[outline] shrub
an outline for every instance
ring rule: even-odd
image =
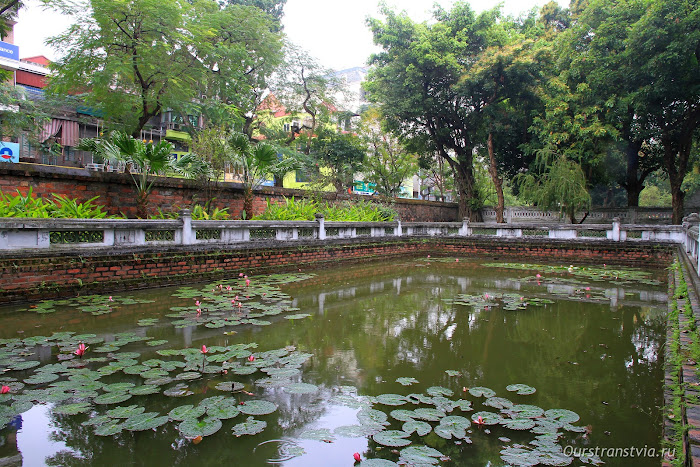
[[[397,217],[397,212],[390,207],[382,204],[364,200],[356,201],[345,201],[335,204],[327,203],[321,203],[312,199],[302,199],[297,201],[294,197],[285,199],[285,203],[281,204],[272,203],[268,200],[266,209],[264,213],[254,218],[258,220],[313,220],[316,213],[321,213],[327,221],[373,222],[392,221]]]
[[[13,195],[0,193],[0,217],[33,218],[78,218],[85,219],[114,218],[117,216],[107,216],[103,206],[93,204],[98,196],[92,198],[82,203],[68,197],[54,194],[53,199],[47,200],[34,197],[31,187],[26,196],[17,190],[17,195]]]

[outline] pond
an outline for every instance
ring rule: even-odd
[[[222,465],[351,466],[356,452],[364,465],[583,465],[658,465],[662,434],[663,364],[667,303],[666,270],[641,271],[622,267],[488,263],[466,259],[430,257],[265,276],[240,275],[212,283],[101,296],[94,295],[0,309],[0,384],[6,388],[0,398],[0,465]],[[635,459],[608,456],[594,448],[637,448]]]

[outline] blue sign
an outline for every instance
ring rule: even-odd
[[[20,148],[18,143],[0,142],[0,162],[6,162],[19,163],[19,156]]]
[[[2,41],[0,41],[0,57],[9,58],[15,60],[19,60],[19,47],[15,45]]]

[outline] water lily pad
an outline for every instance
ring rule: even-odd
[[[98,416],[94,416],[85,421],[80,424],[83,426],[97,426],[106,424],[111,423],[115,423],[114,419],[106,415],[100,415]]]
[[[536,389],[530,386],[523,384],[511,384],[506,387],[507,391],[515,392],[519,395],[530,395],[535,393]]]
[[[235,374],[242,375],[247,375],[255,373],[259,369],[251,366],[239,366],[237,367],[233,367],[230,371]]]
[[[262,400],[252,400],[250,401],[246,401],[242,404],[238,406],[239,410],[243,413],[247,415],[264,415],[272,413],[277,410],[277,405],[271,402]]]
[[[527,418],[517,418],[513,419],[503,419],[500,424],[505,427],[514,430],[530,430],[535,426],[535,422],[531,419]]]
[[[192,380],[197,379],[201,377],[201,373],[200,373],[196,371],[187,371],[189,372],[184,372],[177,375],[175,379],[178,380]]]
[[[141,431],[153,429],[166,424],[169,420],[168,416],[160,416],[156,411],[134,415],[124,421],[123,428],[129,431]]]
[[[498,397],[492,397],[487,399],[483,403],[483,405],[492,407],[498,409],[506,409],[511,407],[515,404],[509,400],[504,398]]]
[[[585,427],[577,426],[566,423],[563,427],[564,430],[577,433],[585,433],[589,430]]]
[[[400,430],[387,430],[376,434],[373,437],[374,441],[381,445],[393,447],[400,447],[407,446],[412,443],[408,438],[411,434]]]
[[[502,460],[509,465],[522,467],[537,466],[540,462],[539,452],[535,450],[529,450],[524,448],[512,446],[509,446],[500,451],[500,455]]]
[[[400,462],[402,461],[407,464],[424,465],[434,465],[439,464],[440,460],[444,455],[439,451],[433,448],[426,446],[410,446],[400,450]]]
[[[444,396],[449,397],[453,395],[454,393],[451,389],[439,386],[434,386],[429,388],[428,388],[426,392],[430,395],[433,396]]]
[[[122,392],[109,392],[99,396],[94,399],[94,403],[107,405],[110,404],[117,404],[125,401],[133,397],[130,393]]]
[[[229,392],[239,391],[245,387],[242,383],[233,381],[229,381],[227,382],[218,383],[215,387],[217,390]]]
[[[55,381],[59,378],[59,375],[53,373],[43,372],[38,372],[33,375],[23,380],[26,384],[38,385],[36,384],[43,384]]]
[[[312,316],[313,315],[307,314],[295,314],[291,315],[287,315],[283,318],[290,320],[297,320]]]
[[[381,411],[373,409],[362,409],[357,413],[357,417],[361,424],[366,424],[370,425],[374,424],[385,425],[389,425],[387,414]]]
[[[54,407],[53,411],[55,414],[70,415],[75,415],[81,413],[85,413],[91,410],[92,406],[91,403],[81,402],[79,403],[67,404],[65,405]]]
[[[174,408],[168,414],[169,418],[173,420],[180,421],[187,419],[195,419],[200,417],[206,412],[206,408],[201,406],[185,405]]]
[[[448,376],[453,377],[459,376],[461,374],[459,371],[455,370],[445,370],[445,372]]]
[[[212,435],[221,429],[223,423],[219,419],[211,417],[207,417],[200,421],[195,418],[190,418],[186,419],[179,424],[178,428],[182,435],[189,438],[194,438],[200,436],[204,437]]]
[[[224,420],[225,419],[231,419],[236,417],[241,413],[237,405],[236,401],[232,399],[227,400],[217,403],[208,405],[206,408],[206,412],[208,416]]]
[[[474,413],[471,417],[472,421],[477,421],[481,417],[484,425],[495,425],[501,423],[503,417],[499,414],[491,412],[485,411]]]
[[[146,345],[153,347],[163,345],[168,343],[170,341],[166,340],[161,340],[153,340],[146,342]]]
[[[185,397],[194,394],[188,387],[185,383],[181,383],[163,391],[163,394],[170,397]]]
[[[120,383],[115,383],[103,385],[102,389],[108,392],[125,392],[136,386],[135,384],[126,382]]]
[[[459,416],[447,416],[442,419],[438,425],[434,428],[434,432],[439,436],[446,439],[450,439],[453,437],[457,439],[467,439],[466,430],[471,427],[471,423],[467,418]]]
[[[244,435],[254,435],[262,432],[266,428],[267,424],[265,421],[256,420],[251,417],[249,417],[245,422],[235,425],[232,429],[233,434],[238,437]]]
[[[403,405],[407,403],[406,397],[401,395],[395,394],[382,394],[375,397],[376,402],[384,405],[397,406]]]
[[[484,397],[489,398],[495,396],[496,393],[492,389],[484,387],[473,387],[468,390],[471,395],[475,397]]]
[[[386,459],[376,458],[370,459],[364,459],[359,463],[358,467],[399,467],[396,463]]]
[[[334,434],[341,437],[352,438],[359,438],[373,435],[376,432],[370,429],[368,433],[367,425],[346,425],[338,427],[334,430]]]
[[[127,418],[144,413],[146,408],[141,406],[135,405],[130,406],[120,407],[106,411],[106,415],[112,418]]]
[[[526,404],[520,404],[512,406],[509,410],[517,413],[518,418],[536,418],[540,417],[544,414],[544,410],[537,406]]]
[[[396,379],[396,382],[404,386],[407,386],[418,383],[420,382],[415,378],[411,377],[401,377]]]
[[[95,429],[95,435],[100,436],[113,436],[123,431],[124,427],[123,423],[120,421],[112,421],[112,422],[99,425]]]
[[[149,367],[148,367],[144,365],[132,365],[134,366],[130,366],[123,369],[123,372],[128,375],[139,375],[149,370]]]
[[[299,438],[304,439],[314,440],[327,442],[331,442],[335,440],[335,438],[329,429],[321,428],[323,429],[315,429],[305,430],[304,432],[300,433]]]
[[[550,409],[545,412],[546,418],[558,420],[563,423],[568,424],[575,423],[580,420],[580,416],[575,412],[565,409]]]
[[[397,420],[406,422],[409,421],[413,421],[416,414],[412,411],[400,409],[390,411],[390,416]]]
[[[317,393],[320,389],[315,385],[307,383],[293,383],[286,386],[287,392],[294,394],[310,394]]]
[[[402,430],[407,433],[411,433],[416,432],[420,436],[424,436],[432,431],[432,427],[428,422],[414,420],[410,420],[405,422],[402,426]]]
[[[427,408],[420,408],[413,411],[414,415],[414,418],[427,421],[438,421],[445,416],[445,413],[437,409]]]
[[[20,361],[10,362],[7,366],[9,370],[13,370],[18,371],[26,370],[34,368],[42,364],[38,361]]]

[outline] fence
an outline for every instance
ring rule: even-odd
[[[193,221],[189,210],[182,210],[178,220],[148,220],[17,219],[9,218],[0,220],[0,253],[20,250],[55,251],[77,247],[126,247],[192,245],[255,245],[263,242],[283,244],[304,240],[350,239],[355,238],[378,239],[396,237],[452,237],[489,236],[494,238],[565,239],[580,241],[651,242],[669,242],[683,245],[698,271],[700,256],[700,216],[692,214],[684,219],[683,225],[649,225],[623,224],[617,218],[611,223],[592,224],[522,223],[498,224],[494,223],[442,222],[328,222],[318,214],[315,221]]]
[[[671,208],[624,207],[626,208],[593,208],[584,221],[589,224],[612,222],[617,217],[623,224],[671,224],[672,216]],[[557,223],[568,223],[569,219],[556,210],[543,210],[533,207],[505,207],[504,212],[504,222],[509,223],[540,223],[544,222]],[[492,207],[484,207],[482,211],[482,216],[485,222],[496,222],[496,209]],[[584,218],[584,213],[577,213],[576,218],[580,219]]]

